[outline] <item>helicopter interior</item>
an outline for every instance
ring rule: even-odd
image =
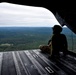
[[[30,51],[25,51],[21,52],[23,51],[19,52],[18,51],[16,52],[10,52],[0,53],[0,75],[51,75],[49,74],[54,75],[76,75],[76,53],[70,51],[68,52],[69,54],[67,58],[62,58],[49,61],[47,55],[48,57],[48,55],[40,53],[40,50],[34,50]],[[69,0],[70,1],[62,0],[0,0],[0,2],[5,2],[17,4],[23,5],[34,6],[47,8],[49,10],[53,13],[57,20],[60,24],[61,26],[65,26],[64,25],[68,27],[70,30],[76,34],[76,7],[74,3],[75,3],[75,1]],[[2,67],[1,65],[2,63]],[[12,70],[11,68],[12,66]]]

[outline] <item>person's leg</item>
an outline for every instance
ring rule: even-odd
[[[68,50],[63,50],[63,56],[66,57],[68,53]]]
[[[58,50],[53,50],[52,53],[51,57],[54,58],[59,58],[60,56],[60,54]]]
[[[41,51],[41,52],[46,53],[50,53],[50,47],[45,45],[40,45],[39,48]]]

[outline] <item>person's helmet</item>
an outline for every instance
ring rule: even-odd
[[[62,32],[62,27],[59,25],[54,25],[53,30],[58,32]]]

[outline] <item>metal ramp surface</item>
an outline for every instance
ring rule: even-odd
[[[39,49],[35,49],[37,50],[30,50],[18,51],[4,52],[0,52],[0,75],[76,75],[76,57],[70,56],[72,55],[67,55],[67,56],[66,58],[60,57],[61,58],[50,59],[48,58],[48,54],[45,54],[41,53]]]

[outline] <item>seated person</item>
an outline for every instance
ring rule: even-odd
[[[52,37],[49,41],[47,46],[43,45],[40,45],[39,47],[42,52],[46,53],[50,53],[50,55],[55,56],[55,55],[59,56],[60,54],[58,53],[63,52],[64,57],[65,56],[68,50],[67,48],[68,48],[67,44],[67,40],[65,35],[60,33],[62,32],[62,27],[58,25],[56,25],[51,29],[53,29],[53,33]]]

